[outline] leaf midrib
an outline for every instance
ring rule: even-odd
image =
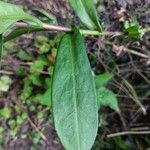
[[[76,127],[77,139],[78,150],[80,150],[81,146],[80,145],[80,139],[79,128],[78,123],[79,125],[78,114],[79,116],[78,112],[79,114],[77,105],[76,90],[76,82],[75,77],[76,79],[75,74],[75,64],[74,66],[75,62],[74,51],[75,49],[73,45],[75,44],[73,44],[73,40],[74,40],[72,36],[71,36],[70,40],[71,48],[71,52],[70,50],[71,56],[71,60],[72,58],[71,64],[72,68],[71,66],[72,70],[72,74],[73,84],[74,85],[73,88],[74,86],[73,90],[74,94],[73,92],[74,97],[75,101],[74,99],[75,114],[75,123]]]

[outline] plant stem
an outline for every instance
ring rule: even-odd
[[[88,30],[80,29],[80,33],[84,35],[110,35],[119,36],[124,34],[121,32],[116,32],[106,31],[100,32],[93,30]],[[56,25],[54,25],[43,23],[42,29],[50,30],[55,31],[66,32],[70,32],[73,30],[70,28],[64,27]],[[19,22],[18,23],[17,21],[16,26],[22,28],[26,28],[30,27],[27,23]]]
[[[80,29],[80,33],[84,35],[110,35],[119,36],[124,34],[121,32],[117,32],[105,31],[101,32],[89,30],[86,30]]]
[[[62,31],[67,32],[71,32],[72,30],[72,29],[65,27],[53,25],[49,24],[43,23],[43,28],[45,29],[57,31],[61,31],[64,32]]]
[[[100,35],[98,36],[103,35],[118,36],[125,34],[122,32],[120,32],[116,31],[118,32],[106,31],[101,32],[93,30],[88,30],[80,29],[80,33],[84,35]],[[55,31],[62,32],[71,32],[72,30],[71,28],[63,27],[64,26],[53,25],[45,23],[42,24],[44,25],[40,28],[43,29]],[[27,24],[28,23],[18,22],[16,24],[17,27],[26,28],[31,27]],[[141,29],[140,31],[145,33],[150,31],[150,30],[149,26],[148,28]]]
[[[115,133],[109,134],[108,133],[107,138],[112,138],[113,137],[126,135],[137,134],[137,135],[142,134],[150,134],[150,131],[148,130],[144,131],[126,131]]]

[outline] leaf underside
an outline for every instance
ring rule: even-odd
[[[62,39],[57,56],[56,61],[53,78],[52,87],[52,102],[54,119],[55,123],[55,127],[60,138],[62,143],[67,150],[89,150],[92,146],[94,142],[97,133],[98,123],[98,119],[97,104],[95,87],[93,78],[90,66],[84,46],[84,43],[81,35],[77,29],[75,29],[74,33],[70,34],[65,34]]]

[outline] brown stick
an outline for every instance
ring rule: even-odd
[[[149,129],[148,131],[125,131],[116,133],[108,134],[107,137],[110,138],[118,136],[128,135],[131,134],[129,135],[134,134],[150,134],[150,133]]]

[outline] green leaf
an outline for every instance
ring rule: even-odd
[[[11,114],[11,113],[8,107],[3,107],[5,108],[0,109],[0,117],[2,117],[6,119],[10,118]]]
[[[31,80],[30,79],[26,77],[24,80],[24,86],[21,94],[20,99],[24,101],[25,100],[31,96],[33,88],[31,85]]]
[[[78,16],[85,25],[90,29],[95,29],[100,31],[101,33],[102,29],[102,28],[99,22],[99,21],[94,5],[92,0],[69,0],[69,1],[71,5],[74,9]]]
[[[124,32],[131,38],[137,38],[135,39],[142,37],[143,35],[144,34],[140,31],[140,27],[138,23],[136,18],[134,16],[133,18],[132,16],[131,21],[125,21],[124,24]]]
[[[41,74],[39,73],[43,70],[45,63],[46,65],[46,62],[42,60],[36,60],[30,67],[30,72],[36,74]]]
[[[15,74],[18,76],[25,76],[26,74],[26,70],[22,67],[17,67],[15,71]]]
[[[48,31],[45,29],[33,27],[28,27],[30,28],[18,28],[14,30],[9,34],[5,37],[4,38],[4,42],[6,42],[18,37],[24,34],[30,33],[38,31]]]
[[[32,26],[40,27],[42,26],[42,22],[36,18],[24,12],[23,9],[22,9],[15,5],[0,1],[0,34],[4,33],[8,28],[12,26],[15,22],[20,21],[25,21]]]
[[[55,58],[57,54],[57,48],[52,48],[51,51],[53,57]]]
[[[50,45],[48,43],[44,43],[44,44],[40,46],[39,51],[40,55],[41,54],[49,52],[50,48]]]
[[[62,38],[59,49],[57,54],[55,67],[53,76],[52,87],[52,98],[53,112],[55,124],[55,127],[60,138],[62,143],[67,150],[90,150],[94,142],[97,133],[98,123],[98,113],[96,95],[95,85],[87,55],[84,46],[84,42],[80,33],[78,29],[75,29],[74,33],[66,34]]]
[[[34,85],[38,86],[42,86],[42,80],[41,80],[39,75],[36,74],[32,74],[28,76],[28,77]]]
[[[122,136],[116,136],[118,137],[114,137],[113,140],[114,140],[116,145],[117,145],[118,149],[125,150],[127,150],[128,149],[126,144],[122,138],[120,137]]]
[[[8,91],[10,86],[12,82],[11,78],[9,76],[3,75],[5,76],[1,76],[0,79],[0,91],[3,92],[7,92]]]
[[[4,49],[10,52],[15,52],[17,51],[12,49],[16,49],[14,47],[15,43],[11,41],[4,43],[4,46],[3,44]],[[4,40],[3,39],[3,41],[4,41]]]
[[[51,104],[51,88],[52,87],[48,88],[46,92],[42,94],[38,94],[35,98],[35,100],[36,100],[41,104],[47,106],[49,106],[50,108]],[[51,85],[51,84],[50,83],[50,85]]]
[[[40,46],[42,44],[44,44],[48,42],[48,38],[45,36],[40,35],[36,36],[35,40],[36,44]]]
[[[57,18],[43,9],[38,9],[40,8],[36,9],[37,8],[33,9],[33,10],[38,12],[44,16],[46,18],[42,18],[42,22],[50,23],[51,24],[56,24],[57,23],[56,19]]]
[[[0,34],[0,70],[1,68],[1,63],[3,50],[3,36],[4,35]]]
[[[97,88],[103,86],[107,84],[109,80],[111,80],[113,76],[113,74],[107,73],[103,73],[105,74],[96,75],[95,78],[95,83]]]
[[[51,77],[47,78],[45,80],[44,88],[47,89],[44,93],[40,94],[37,94],[34,99],[40,103],[40,104],[51,107],[51,80],[52,82]]]
[[[44,87],[47,89],[49,89],[52,82],[52,81],[51,77],[49,77],[45,79],[45,82]]]
[[[30,55],[26,52],[22,50],[18,50],[20,51],[15,55],[20,59],[26,61],[31,61],[32,59],[31,55]]]
[[[112,109],[116,111],[120,111],[119,110],[118,102],[116,96],[113,92],[109,90],[104,87],[101,87],[97,89],[97,99],[98,107],[101,108],[103,106],[108,106]]]

